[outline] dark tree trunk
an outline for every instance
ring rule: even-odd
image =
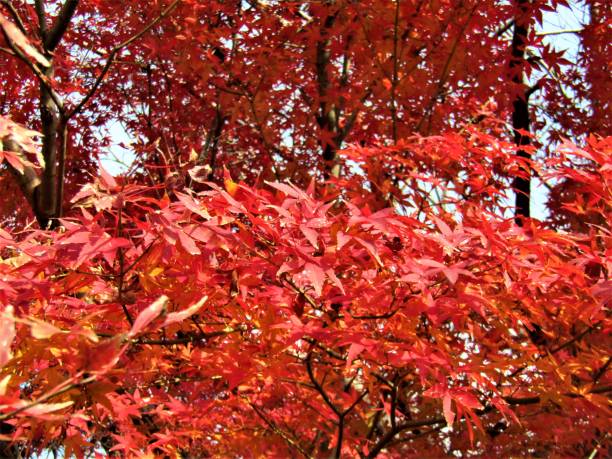
[[[514,21],[514,29],[511,47],[512,54],[510,62],[510,69],[512,80],[517,89],[513,103],[512,124],[515,144],[519,147],[518,155],[528,160],[532,157],[526,149],[520,148],[530,145],[531,141],[528,135],[530,128],[529,103],[529,92],[523,80],[523,72],[525,65],[525,49],[528,37],[529,21],[529,0],[516,0],[517,11]],[[530,177],[523,177],[517,176],[512,183],[516,194],[515,203],[515,215],[517,224],[521,225],[523,218],[530,218],[530,199],[531,195],[530,186]]]

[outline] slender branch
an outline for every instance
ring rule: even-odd
[[[13,51],[9,49],[4,47],[0,47],[0,51],[1,51],[14,57],[16,57],[16,55]]]
[[[427,420],[422,420],[408,421],[397,425],[395,429],[390,429],[374,446],[366,457],[366,459],[373,459],[392,441],[395,436],[403,431],[419,427],[428,426],[444,423],[446,422],[444,417]]]
[[[325,402],[330,408],[337,416],[341,416],[342,412],[336,407],[329,397],[327,393],[316,378],[313,371],[312,364],[312,351],[310,351],[307,356],[306,361],[307,372],[310,379],[317,392],[319,392]]]
[[[221,336],[225,336],[234,333],[246,331],[246,326],[236,327],[218,331],[194,334],[183,337],[172,339],[139,339],[134,341],[135,344],[144,345],[151,345],[166,346],[188,344]]]
[[[538,404],[542,402],[542,398],[539,396],[534,396],[530,397],[504,397],[504,399],[508,404],[515,405],[527,405]],[[587,393],[590,394],[600,394],[607,393],[612,391],[612,385],[605,385],[591,388]],[[585,396],[582,394],[571,392],[567,392],[562,394],[564,396],[570,398],[581,398]]]
[[[125,265],[125,257],[123,248],[119,248],[118,253],[119,273],[117,276],[118,280],[117,287],[117,297],[128,322],[130,326],[133,326],[134,321],[123,298],[124,295],[125,277],[127,271],[124,269]],[[123,203],[118,211],[117,234],[120,238],[123,228],[122,220]]]
[[[339,147],[352,129],[357,118],[364,104],[371,95],[373,91],[374,82],[372,83],[361,98],[357,106],[345,121],[344,126],[338,133],[334,140]]]
[[[343,416],[347,416],[365,397],[369,392],[369,390],[367,389],[361,393],[357,398],[342,414]]]
[[[41,182],[40,178],[34,169],[30,166],[24,164],[23,173],[17,170],[7,161],[6,163],[17,180],[19,186],[36,216],[37,212],[36,191]],[[23,151],[17,143],[9,138],[0,139],[0,145],[2,146],[2,150],[9,151],[18,154],[22,159],[26,159]]]
[[[515,19],[511,19],[495,31],[494,36],[496,37],[500,37],[511,28],[513,27],[515,23]]]
[[[326,346],[314,339],[306,336],[302,338],[304,341],[309,343],[324,351],[330,356],[338,360],[346,361],[346,357],[340,353]]]
[[[13,54],[27,65],[37,78],[44,89],[48,91],[50,96],[60,112],[63,112],[63,103],[59,95],[55,92],[50,83],[49,80],[41,70],[41,69],[28,59],[26,55],[17,47],[3,29],[2,30],[3,34],[7,43]]]
[[[473,16],[480,4],[476,3],[469,13],[458,34],[457,33],[451,46],[450,52],[443,66],[442,71],[438,80],[436,91],[430,99],[429,103],[417,125],[415,129],[416,132],[420,132],[426,120],[429,120],[428,127],[428,132],[431,127],[431,119],[434,107],[439,97],[443,94],[443,90],[450,75],[451,64],[458,48],[459,43],[464,36],[465,31],[471,21]]]
[[[606,372],[612,360],[612,357],[609,356],[606,361],[594,375],[593,380],[593,384],[597,383]]]
[[[338,123],[337,114],[334,105],[328,100],[329,94],[330,79],[329,70],[331,56],[329,47],[330,43],[330,32],[337,18],[338,10],[334,13],[330,13],[326,16],[320,29],[320,39],[316,44],[316,55],[315,64],[317,87],[319,102],[319,113],[317,117],[317,122],[320,128],[323,133],[330,132],[336,135],[338,130]],[[333,161],[336,156],[336,152],[338,145],[332,144],[329,140],[321,141],[321,146],[323,150],[323,159],[328,162]],[[331,7],[332,2],[328,1],[324,3],[327,7]]]
[[[549,355],[555,354],[577,342],[590,333],[599,328],[601,321],[600,321],[588,327],[580,333],[567,341],[554,348],[549,350],[548,353],[543,353],[536,356],[532,361],[536,362]],[[511,373],[508,378],[513,378],[530,366],[527,364],[521,366]]]
[[[301,288],[291,279],[287,273],[283,273],[282,279],[297,293],[302,296],[307,303],[316,310],[321,310],[322,308]]]
[[[159,16],[146,25],[142,30],[113,48],[109,54],[106,62],[91,88],[79,103],[67,114],[66,118],[69,119],[81,112],[81,111],[87,104],[95,94],[105,78],[111,67],[118,53],[124,48],[130,45],[144,35],[167,16],[171,13],[180,2],[182,0],[174,0],[171,4],[162,11]]]
[[[576,29],[559,30],[555,31],[541,32],[536,33],[536,36],[548,36],[552,35],[569,34],[578,34],[584,31],[584,29],[582,28],[578,28]]]
[[[150,250],[153,246],[155,242],[159,241],[159,236],[153,240],[133,262],[125,268],[125,273],[128,273],[138,262],[142,260],[142,259]]]
[[[407,421],[398,425],[394,428],[392,428],[379,440],[366,457],[366,459],[373,459],[391,442],[396,435],[406,430],[419,427],[446,423],[445,417],[438,417],[427,420]],[[538,404],[542,402],[541,396],[534,396],[532,397],[503,397],[508,404],[520,406]],[[612,385],[603,386],[593,388],[587,393],[594,394],[606,393],[612,391]],[[493,410],[493,406],[488,406],[483,409],[475,412],[479,417]],[[579,398],[584,395],[574,393],[566,393],[562,395],[572,398]]]
[[[55,213],[55,218],[61,218],[63,215],[63,202],[65,178],[65,167],[68,142],[68,125],[65,120],[61,120],[60,127],[58,130],[60,138],[60,149],[59,154],[58,169],[57,171],[58,177],[56,185],[56,193],[57,197]]]
[[[16,9],[10,0],[0,0],[0,4],[4,5],[9,11],[14,20],[21,32],[25,35],[28,35],[23,21],[21,17]]]
[[[509,68],[511,80],[518,90],[512,103],[512,126],[514,133],[514,141],[518,149],[517,156],[529,160],[531,156],[527,149],[531,142],[530,136],[522,134],[530,131],[530,119],[529,106],[523,74],[526,64],[525,53],[529,31],[529,0],[513,0],[517,10],[515,18],[511,49],[511,56]],[[522,226],[524,218],[530,218],[530,201],[531,167],[529,167],[529,177],[515,176],[512,185],[515,192],[515,221],[517,225]]]
[[[391,318],[398,312],[400,308],[396,308],[386,313],[377,315],[351,315],[352,318],[358,320],[368,320],[387,319]]]
[[[302,455],[307,458],[313,458],[310,454],[301,447],[299,443],[282,430],[274,423],[266,417],[263,413],[255,404],[248,400],[247,402],[259,417],[271,428],[273,432],[279,435],[291,447],[295,448]]]
[[[66,385],[63,383],[54,390],[29,403],[22,406],[8,413],[0,414],[0,422],[5,421],[21,413],[38,405],[46,402],[69,391],[83,386],[95,381],[98,376],[94,375],[80,381]]]

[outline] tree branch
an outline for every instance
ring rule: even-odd
[[[39,29],[41,38],[44,44],[47,34],[47,26],[45,9],[44,4],[44,0],[35,0],[35,8],[39,24]]]
[[[81,111],[95,94],[109,71],[118,53],[124,48],[128,46],[140,38],[167,16],[171,13],[181,0],[174,0],[171,4],[162,11],[159,16],[146,25],[142,30],[113,48],[109,54],[106,62],[101,72],[96,79],[93,85],[88,92],[78,104],[67,114],[66,118],[70,119]]]
[[[42,403],[44,403],[73,389],[83,386],[95,381],[98,375],[94,375],[74,383],[63,383],[54,390],[42,396],[37,399],[18,408],[8,413],[0,414],[0,422],[10,419],[17,415]]]
[[[25,35],[28,35],[23,21],[18,12],[10,0],[0,0],[0,4],[4,5],[9,11],[14,20],[21,32]]]
[[[61,99],[51,86],[48,79],[40,69],[32,62],[26,56],[12,41],[3,28],[2,31],[6,41],[14,55],[26,64],[35,75],[41,84],[49,93],[54,102],[60,111],[63,111],[63,104]]]
[[[46,50],[52,52],[57,47],[70,24],[80,0],[66,0],[62,6],[58,15],[51,29],[49,30],[44,39],[44,46]]]
[[[244,331],[246,330],[246,326],[238,326],[240,327],[226,329],[218,331],[194,334],[174,339],[139,339],[134,341],[135,344],[144,345],[153,345],[166,346],[186,344],[200,341]]]
[[[366,459],[373,459],[392,441],[395,436],[403,431],[419,427],[427,426],[446,423],[445,417],[437,417],[427,420],[410,420],[402,423],[391,429],[379,440],[366,457]],[[538,396],[532,397],[503,397],[508,404],[520,406],[538,404],[543,400]],[[591,389],[588,393],[594,394],[605,393],[612,391],[612,385],[598,387]],[[474,412],[479,416],[489,413],[494,407],[488,406],[483,409]],[[583,395],[572,393],[566,393],[565,396],[572,398],[579,398]]]
[[[342,416],[342,413],[331,400],[327,393],[316,378],[313,371],[312,364],[312,351],[310,351],[307,356],[306,361],[307,372],[310,379],[315,388],[319,393],[322,397],[325,402],[336,415],[340,417]]]
[[[292,438],[285,432],[276,426],[276,424],[269,420],[257,406],[249,400],[247,398],[247,402],[255,412],[270,428],[275,433],[281,437],[291,447],[296,449],[302,455],[307,458],[313,458],[310,454],[302,448],[298,442]]]

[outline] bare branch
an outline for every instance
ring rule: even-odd
[[[396,93],[398,82],[398,51],[399,29],[400,0],[395,0],[394,26],[393,33],[393,48],[392,55],[393,71],[391,85],[391,89],[390,108],[392,120],[392,133],[393,143],[397,145],[397,108]]]

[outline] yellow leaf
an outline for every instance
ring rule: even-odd
[[[31,331],[31,335],[36,339],[48,339],[55,335],[63,332],[62,330],[48,323],[41,321],[37,319],[30,319]]]
[[[74,401],[65,401],[67,402],[51,403],[43,403],[37,404],[31,407],[24,410],[23,413],[27,414],[31,416],[38,416],[46,414],[52,412],[61,410],[70,406],[74,404]]]
[[[154,268],[147,274],[151,277],[155,277],[162,273],[163,273],[164,269],[160,267],[155,267],[157,268]]]
[[[236,193],[238,188],[238,184],[232,180],[228,178],[227,177],[224,181],[225,186],[226,190],[231,196],[235,196]]]
[[[59,357],[63,354],[62,353],[61,349],[55,347],[51,347],[50,349],[49,347],[49,352],[55,357]]]
[[[8,387],[8,384],[10,380],[12,375],[6,375],[0,382],[0,396],[4,396]]]

